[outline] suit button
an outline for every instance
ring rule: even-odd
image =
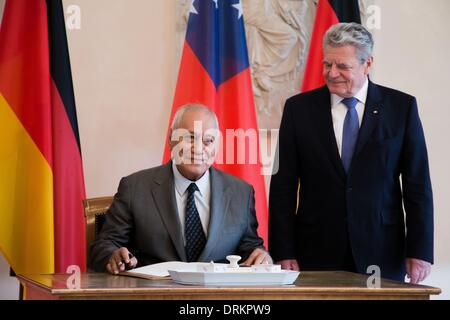
[[[350,186],[347,190],[348,192],[352,192],[353,188],[351,187]]]

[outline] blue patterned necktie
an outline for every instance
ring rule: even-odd
[[[355,107],[356,107],[358,100],[353,97],[349,98],[342,99],[342,103],[348,108],[344,122],[343,130],[342,149],[342,153],[341,157],[345,171],[348,173],[352,159],[356,143],[358,137],[359,125],[358,115]]]
[[[187,260],[188,262],[197,261],[198,258],[203,250],[206,243],[206,239],[205,234],[203,230],[201,222],[197,208],[195,204],[194,193],[199,190],[195,183],[191,183],[187,189],[188,193],[187,201],[186,205],[185,228],[185,247]]]

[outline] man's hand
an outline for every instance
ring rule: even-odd
[[[112,274],[117,274],[121,272],[125,271],[126,268],[129,269],[136,267],[138,261],[135,257],[131,255],[131,254],[126,247],[121,247],[113,252],[106,266],[107,271]]]
[[[298,263],[296,259],[285,259],[287,260],[282,260],[277,262],[277,264],[280,264],[282,269],[289,270],[299,271],[299,267]]]
[[[256,248],[250,255],[242,264],[247,265],[269,264],[273,264],[272,258],[270,256],[268,252],[261,248]]]
[[[410,279],[410,283],[415,284],[422,282],[430,273],[431,271],[431,263],[419,259],[411,258],[406,258],[406,269],[407,275]]]

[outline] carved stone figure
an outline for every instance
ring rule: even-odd
[[[278,128],[286,98],[298,92],[299,90],[307,53],[307,45],[314,20],[317,0],[242,0],[252,78],[252,81],[259,127],[265,129]],[[180,56],[192,0],[180,0],[177,10],[178,21],[177,30],[177,43],[179,50],[178,57]]]
[[[307,46],[315,14],[315,5],[313,0],[243,0],[244,18],[246,26],[247,40],[257,114],[260,128],[278,128],[286,98],[298,92],[305,63]]]

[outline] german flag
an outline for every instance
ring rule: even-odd
[[[303,92],[315,89],[324,85],[325,83],[323,77],[323,57],[322,44],[323,38],[327,30],[333,25],[342,22],[352,22],[361,23],[360,12],[358,0],[319,0],[314,23],[312,35],[310,42],[308,55],[303,80],[301,91]]]
[[[77,265],[85,271],[85,232],[82,202],[85,194],[78,128],[63,11],[62,0],[6,0],[0,32],[0,248],[15,273],[41,273],[64,272],[69,265]]]

